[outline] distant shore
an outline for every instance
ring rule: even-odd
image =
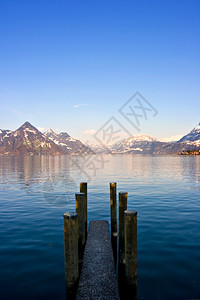
[[[183,151],[177,154],[182,155],[200,155],[200,150],[189,150],[187,151]]]

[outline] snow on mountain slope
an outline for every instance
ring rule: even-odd
[[[15,131],[11,132],[7,131],[1,139],[0,146],[0,155],[17,155],[28,154],[32,155],[45,154],[55,155],[56,154],[67,154],[67,152],[65,151],[50,140],[39,131],[32,125],[28,122],[25,122],[22,126]]]
[[[200,142],[200,123],[186,135],[182,137],[179,141],[180,142],[188,142],[186,143],[194,142],[195,144],[199,144]]]
[[[113,153],[127,153],[144,154],[153,154],[155,150],[156,149],[162,146],[162,143],[157,140],[156,138],[146,135],[137,135],[126,139],[119,143],[113,145],[112,150]]]
[[[64,149],[68,151],[72,154],[85,154],[94,153],[89,147],[85,145],[80,141],[71,137],[68,133],[64,132],[59,133],[61,134],[57,134],[51,129],[46,132],[43,134],[55,143]]]
[[[7,140],[12,132],[13,131],[7,130],[0,130],[0,145]]]
[[[164,142],[171,143],[179,141],[183,136],[184,135],[174,135],[176,136],[165,137],[167,138],[163,138],[157,139],[161,142]]]
[[[96,145],[86,146],[80,141],[71,137],[68,133],[64,132],[57,134],[53,130],[49,130],[44,134],[43,134],[28,122],[25,122],[20,128],[14,131],[0,129],[0,155],[12,155],[31,154],[29,155],[42,154],[92,154],[96,153],[104,154],[109,153],[116,154],[120,153],[131,154],[176,154],[185,151],[191,150],[191,151],[200,149],[200,123],[186,135],[177,141],[175,141],[178,137],[173,137],[160,140],[148,135],[138,135],[130,137],[118,143],[107,146],[106,149],[100,145]]]

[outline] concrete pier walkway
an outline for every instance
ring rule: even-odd
[[[77,300],[88,299],[94,300],[97,299],[110,299],[114,300],[120,299],[114,263],[113,253],[111,244],[111,240],[108,223],[107,221],[90,221],[89,227],[85,249],[84,254],[82,267],[76,298]]]

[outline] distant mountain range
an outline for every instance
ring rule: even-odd
[[[95,152],[102,153],[110,152],[113,154],[149,154],[153,155],[158,154],[175,154],[180,153],[183,151],[196,150],[200,150],[200,122],[191,132],[183,137],[177,141],[173,142],[162,142],[157,139],[150,136],[146,135],[133,136],[123,140],[122,142],[107,146],[107,150],[102,148],[100,149],[98,145],[92,146],[91,147]]]
[[[41,155],[45,154],[50,155],[78,155],[87,154],[104,153],[109,152],[113,154],[148,154],[152,155],[159,154],[175,154],[187,151],[191,151],[200,150],[200,123],[189,133],[176,142],[162,142],[150,136],[146,135],[133,136],[123,140],[122,142],[107,146],[108,151],[99,145],[94,145],[89,147],[85,145],[80,141],[71,137],[68,133],[64,132],[57,134],[51,129],[43,134],[36,128],[28,122],[25,122],[20,128],[14,131],[6,130],[0,130],[0,155]]]
[[[0,130],[0,155],[41,155],[45,154],[50,155],[82,154],[86,154],[93,153],[93,151],[78,140],[72,138],[66,133],[55,134],[51,129],[44,134],[28,122],[25,122],[20,128],[15,131],[5,130]]]

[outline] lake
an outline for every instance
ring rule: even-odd
[[[117,182],[117,192],[124,191],[128,192],[128,208],[137,210],[138,214],[138,299],[195,299],[200,298],[200,156],[165,156],[99,155],[87,157],[69,156],[52,157],[48,156],[14,157],[0,157],[0,263],[1,267],[0,280],[0,299],[65,299],[64,256],[63,233],[63,212],[74,211],[75,207],[74,193],[79,191],[79,182],[88,181],[88,220],[110,220],[109,182]]]

